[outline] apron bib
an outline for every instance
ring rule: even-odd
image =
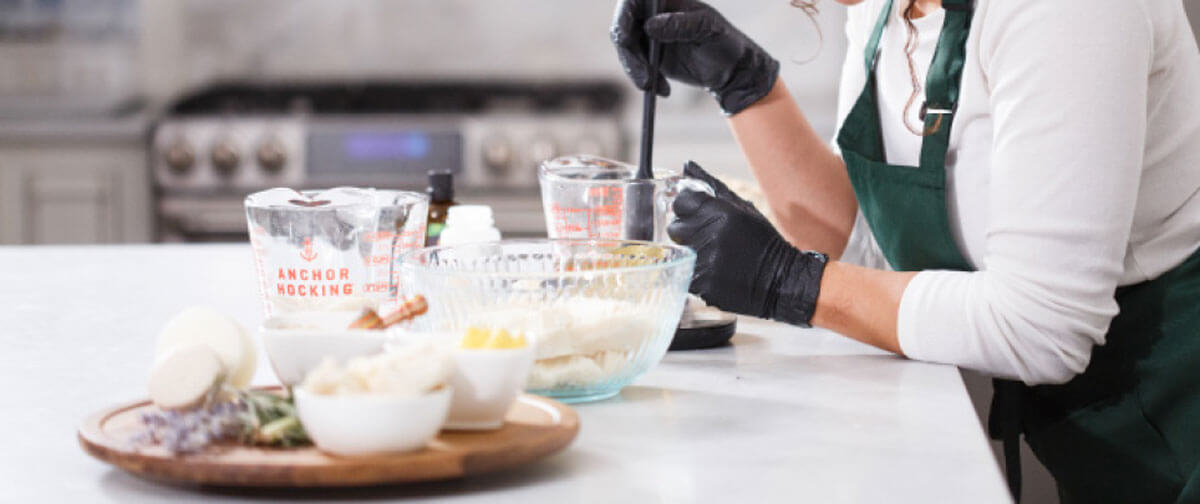
[[[1111,323],[1106,345],[1095,347],[1087,370],[1067,384],[1028,387],[1018,382],[996,380],[989,431],[1005,441],[1006,470],[1014,497],[1020,496],[1019,435],[1023,431],[1032,449],[1057,480],[1062,502],[1200,502],[1200,251],[1179,266],[1153,280],[1118,289],[1115,295],[1121,312]],[[954,242],[947,215],[945,161],[963,68],[973,9],[971,0],[943,0],[945,20],[926,80],[926,103],[922,108],[927,135],[923,139],[918,167],[887,164],[878,111],[874,65],[880,40],[893,8],[889,0],[880,15],[865,50],[867,83],[845,120],[837,138],[859,206],[889,264],[898,271],[941,270],[973,270]]]

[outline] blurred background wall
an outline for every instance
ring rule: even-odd
[[[144,2],[142,30],[145,92],[154,99],[165,99],[185,88],[200,86],[216,78],[322,78],[342,76],[411,79],[467,78],[472,79],[609,79],[626,84],[607,36],[614,2],[591,0],[422,1],[352,0],[333,2],[325,0],[272,0],[249,2],[234,0],[165,0]],[[711,3],[784,62],[784,78],[822,131],[831,131],[837,79],[844,50],[844,9],[830,1],[818,18],[823,43],[813,22],[786,1],[758,1],[717,0]],[[663,164],[681,162],[683,157],[713,153],[711,163],[739,170],[741,164],[716,107],[703,92],[676,85],[676,95],[660,103],[663,122],[659,131]],[[630,99],[631,111],[641,104]]]
[[[0,243],[97,243],[189,239],[169,230],[172,212],[203,222],[195,225],[233,226],[238,195],[269,181],[219,185],[219,176],[205,178],[212,201],[197,202],[198,182],[187,186],[191,200],[182,203],[170,182],[186,178],[163,167],[170,146],[183,144],[196,165],[191,174],[203,172],[219,138],[188,139],[190,133],[158,127],[181,116],[173,105],[212,90],[215,83],[264,84],[392,82],[473,82],[482,84],[603,83],[620,94],[620,109],[602,119],[619,123],[620,146],[602,153],[618,159],[632,159],[641,99],[624,78],[607,36],[614,2],[593,0],[337,0],[0,0],[0,217]],[[833,135],[837,80],[845,48],[843,6],[825,0],[814,21],[784,0],[759,1],[713,0],[713,4],[783,62],[782,76],[819,134]],[[744,179],[750,175],[714,103],[701,91],[677,85],[673,96],[660,102],[655,164],[673,168],[692,158],[714,171]],[[465,140],[463,170],[482,171],[472,159],[513,157],[527,176],[533,171],[528,159],[538,155],[571,153],[592,142],[559,139],[550,143],[518,134],[505,146],[490,145],[487,138]],[[536,180],[506,175],[510,186],[524,186],[523,199],[489,195],[487,178],[463,177],[463,190],[498,206],[498,220],[519,234],[536,234]],[[233,149],[240,155],[238,170],[251,170],[259,139],[248,132]],[[320,156],[308,151],[300,134],[282,145],[292,164]],[[219,107],[205,111],[217,130],[232,127],[220,119],[251,115],[251,111]],[[1194,19],[1200,15],[1200,0],[1184,1]],[[211,239],[238,238],[230,233],[212,233]],[[513,154],[529,145],[533,151],[523,158]],[[306,180],[278,176],[279,184]],[[422,189],[408,180],[404,188]]]
[[[156,167],[165,153],[163,144],[155,145],[155,124],[173,117],[172,104],[220,82],[257,83],[354,82],[604,82],[621,92],[624,101],[616,116],[626,142],[608,156],[632,160],[629,138],[637,134],[640,98],[624,78],[607,36],[614,2],[591,0],[510,0],[495,2],[453,0],[0,0],[0,91],[0,243],[70,243],[148,241],[180,238],[163,229],[178,203]],[[845,9],[829,1],[814,23],[785,0],[756,2],[717,0],[714,4],[784,62],[782,74],[820,133],[832,135],[837,75],[844,50],[842,27]],[[692,158],[716,171],[748,178],[749,174],[714,103],[703,92],[676,85],[674,97],[660,101],[656,165],[676,167]],[[537,231],[529,205],[497,202],[500,223],[522,234]],[[186,204],[190,220],[231,221],[231,209]],[[192,154],[200,165],[207,156],[207,145],[195,145]],[[559,145],[556,154],[570,153],[570,145]],[[525,198],[536,203],[536,191],[526,191]],[[237,111],[213,112],[231,116]]]

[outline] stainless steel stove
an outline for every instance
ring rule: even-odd
[[[617,158],[626,158],[628,140],[620,119],[622,86],[608,82],[519,83],[448,82],[376,82],[357,83],[220,84],[183,97],[172,105],[154,127],[150,138],[151,164],[157,192],[158,232],[163,241],[211,241],[244,239],[246,230],[241,200],[250,192],[271,187],[317,188],[349,185],[424,190],[427,170],[449,170],[455,174],[456,200],[493,205],[498,226],[508,236],[539,236],[545,233],[535,170],[540,161],[565,153],[588,153]]]

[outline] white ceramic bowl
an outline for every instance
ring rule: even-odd
[[[279,380],[285,385],[292,386],[299,385],[306,375],[326,357],[332,357],[343,363],[351,358],[381,352],[389,339],[390,331],[380,330],[350,329],[346,328],[361,314],[357,312],[322,312],[298,313],[274,316],[265,320],[260,331],[266,353]]]
[[[467,349],[457,348],[451,353],[455,369],[451,376],[450,383],[454,390],[452,402],[446,429],[477,430],[496,429],[502,426],[507,412],[525,385],[533,363],[535,353],[533,340],[526,347],[514,349]]]
[[[315,445],[324,452],[348,456],[381,453],[414,451],[425,447],[437,434],[445,422],[449,410],[452,392],[448,386],[416,398],[383,394],[339,395],[322,395],[309,393],[301,387],[294,390],[297,415]]]

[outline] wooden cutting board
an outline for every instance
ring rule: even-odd
[[[509,412],[503,427],[492,431],[443,431],[422,452],[346,457],[327,455],[311,447],[290,449],[247,447],[235,445],[213,447],[201,453],[177,456],[158,446],[136,448],[129,442],[140,428],[139,413],[155,408],[147,400],[111,408],[92,415],[79,428],[78,437],[83,449],[94,457],[137,475],[170,482],[224,486],[275,487],[358,486],[417,482],[450,479],[512,468],[537,460],[565,448],[575,437],[579,428],[578,414],[566,405],[540,396],[522,395]]]

